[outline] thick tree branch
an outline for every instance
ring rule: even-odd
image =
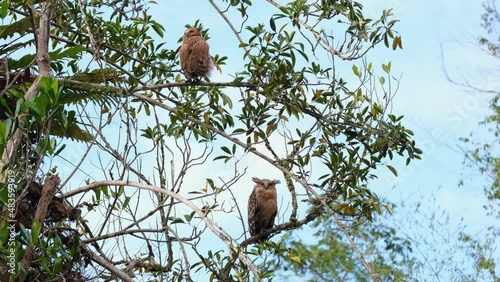
[[[45,181],[37,207],[35,215],[34,220],[43,225],[43,222],[47,214],[48,208],[57,191],[61,180],[57,175],[53,175],[48,177]],[[35,245],[29,245],[26,250],[22,260],[23,267],[26,271],[21,274],[19,280],[22,281],[26,280],[27,271],[30,267],[33,256]]]
[[[93,252],[89,249],[82,243],[81,245],[89,255],[91,259],[108,270],[117,277],[123,281],[128,282],[133,282],[134,280],[128,275],[123,271],[119,269],[113,264],[104,258]]]
[[[301,226],[305,225],[314,220],[320,215],[319,210],[315,209],[316,210],[309,214],[303,219],[299,221],[293,221],[281,224],[269,229],[265,230],[261,233],[248,238],[239,244],[243,247],[261,240],[264,238],[268,238],[269,235],[274,235],[279,233],[285,230],[295,229]]]
[[[249,145],[232,136],[225,132],[194,118],[188,115],[187,119],[192,122],[198,125],[203,125],[213,132],[214,132],[228,140],[241,147],[269,163],[299,183],[300,183],[302,187],[317,199],[318,199],[322,206],[326,208],[329,214],[333,216],[339,227],[350,243],[353,249],[360,259],[362,263],[376,281],[381,281],[378,275],[368,263],[353,241],[347,230],[343,225],[333,209],[325,201],[305,180],[297,176],[276,161],[270,158]],[[173,113],[178,112],[175,108],[165,105],[149,97],[133,93],[133,95],[140,99],[147,101],[152,104],[165,109]]]
[[[172,191],[154,186],[141,183],[125,181],[123,180],[109,180],[96,182],[78,188],[66,193],[62,197],[64,198],[71,197],[77,194],[81,193],[106,185],[128,186],[151,191],[169,196],[181,202],[194,211],[205,223],[208,228],[227,245],[229,251],[234,251],[239,244],[221,228],[209,218],[208,219],[207,214],[187,199]],[[260,280],[257,268],[248,256],[242,252],[238,252],[238,256],[249,268],[254,275],[256,279]]]
[[[39,74],[24,96],[25,100],[30,100],[38,94],[39,90],[41,77],[47,76],[45,77],[51,76],[50,57],[48,52],[49,48],[50,26],[50,20],[53,12],[55,0],[53,0],[43,2],[41,9],[41,13],[39,27],[39,32],[37,37],[37,61],[39,70]],[[25,115],[21,114],[18,118],[18,127],[7,143],[0,164],[0,171],[3,171],[3,167],[8,164],[12,166],[11,162],[15,161],[19,147],[23,138],[24,120]],[[3,174],[0,178],[0,182],[4,182]]]

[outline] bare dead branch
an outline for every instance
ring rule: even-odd
[[[248,151],[269,163],[302,185],[302,187],[317,199],[318,199],[322,206],[326,208],[329,214],[333,216],[340,229],[344,234],[365,267],[376,281],[381,281],[378,275],[368,263],[361,252],[356,246],[349,233],[343,225],[335,212],[315,190],[304,180],[294,174],[278,162],[259,152],[249,145],[232,136],[227,133],[212,126],[206,124],[190,116],[186,118],[196,124],[205,126],[210,130]],[[137,94],[132,94],[140,99],[147,101],[155,105],[165,109],[173,113],[177,113],[176,109],[158,102],[152,98]],[[216,230],[218,232],[215,234],[221,238],[225,237],[224,241],[228,242],[228,238]]]
[[[205,223],[210,230],[225,243],[229,251],[231,252],[237,248],[238,244],[232,237],[205,215],[207,214],[187,199],[172,191],[154,186],[141,183],[119,180],[108,180],[104,181],[95,182],[85,186],[78,188],[66,193],[61,197],[65,198],[70,197],[75,195],[81,193],[106,185],[128,186],[151,191],[167,195],[181,202],[195,212]],[[249,268],[256,278],[260,280],[257,268],[251,260],[246,254],[239,252],[238,256]]]

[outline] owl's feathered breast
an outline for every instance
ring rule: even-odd
[[[277,194],[275,188],[265,188],[261,186],[257,186],[255,189],[257,204],[257,208],[262,218],[267,219],[271,218],[275,214],[277,210]]]

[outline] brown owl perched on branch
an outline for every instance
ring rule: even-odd
[[[256,184],[248,200],[248,217],[249,231],[252,237],[262,231],[273,227],[275,218],[277,214],[277,194],[275,185],[281,182],[278,180],[261,179],[254,177],[252,179]]]
[[[209,51],[209,46],[202,36],[201,33],[201,28],[197,28],[193,27],[186,30],[184,34],[182,47],[181,45],[179,52],[181,68],[183,71],[185,76],[188,81],[199,81],[203,77],[209,75],[212,67],[212,60]]]

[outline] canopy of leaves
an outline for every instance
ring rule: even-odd
[[[305,232],[291,232],[284,236],[283,245],[287,246],[286,255],[279,256],[271,263],[271,267],[277,267],[281,275],[295,277],[302,277],[309,281],[372,281],[370,275],[359,261],[350,244],[341,233],[334,221],[326,217],[322,217],[312,225],[315,239],[313,243],[308,243],[299,236]],[[411,280],[412,265],[416,263],[412,255],[411,242],[407,239],[399,237],[397,230],[388,225],[372,222],[368,222],[350,229],[350,233],[357,246],[363,250],[369,264],[377,271],[382,281],[407,281]],[[308,227],[303,229],[312,229]]]
[[[16,183],[29,183],[18,189],[17,198],[34,210],[38,203],[25,197],[30,182],[43,182],[47,173],[62,172],[69,177],[63,180],[63,186],[69,181],[86,184],[78,188],[63,187],[63,200],[52,199],[49,208],[61,201],[66,211],[58,218],[41,222],[45,232],[34,233],[33,228],[18,227],[16,251],[19,257],[26,256],[25,247],[35,248],[36,257],[29,257],[31,273],[20,278],[63,281],[84,271],[88,278],[110,279],[116,277],[128,281],[138,275],[161,280],[194,280],[193,273],[207,273],[212,280],[231,281],[253,277],[258,280],[272,275],[270,269],[258,267],[260,252],[278,245],[260,244],[255,252],[246,246],[262,237],[304,225],[322,216],[338,224],[345,220],[359,222],[373,219],[373,213],[381,213],[385,205],[367,186],[378,168],[388,169],[397,177],[397,171],[387,163],[397,155],[409,161],[420,158],[421,150],[416,147],[412,131],[404,126],[403,117],[391,113],[391,104],[398,81],[391,74],[391,61],[377,67],[366,59],[366,55],[379,44],[396,49],[402,47],[402,40],[395,30],[391,10],[383,11],[378,19],[365,18],[361,3],[354,1],[289,1],[283,5],[273,1],[258,4],[274,11],[270,18],[261,18],[250,1],[208,1],[219,14],[229,37],[233,38],[231,55],[239,54],[242,64],[234,66],[228,82],[187,83],[182,77],[177,54],[180,34],[172,34],[148,12],[157,6],[153,1],[27,1],[0,1],[0,15],[6,24],[0,27],[0,39],[8,41],[0,52],[2,61],[0,106],[4,114],[0,128],[0,149],[3,175],[14,170]],[[253,238],[246,238],[244,219],[235,189],[247,170],[237,165],[248,158],[255,158],[253,166],[269,165],[285,179],[283,192],[289,200],[288,218],[281,216],[283,223]],[[241,230],[224,229],[218,219],[226,215],[241,222]],[[211,50],[215,68],[222,72],[229,57]],[[217,178],[212,176],[214,167],[222,164],[231,168],[232,174]],[[378,279],[378,269],[371,268],[362,254],[351,245],[369,274]],[[63,160],[72,159],[70,171],[50,165],[59,157]],[[43,53],[45,42],[37,37],[49,28],[51,52]],[[50,58],[51,78],[39,76],[46,58]],[[0,201],[5,213],[8,200],[7,185],[3,185]],[[68,151],[77,144],[61,136],[85,142],[86,149]],[[203,249],[212,244],[214,236],[227,250]],[[48,247],[52,241],[59,242],[60,252]],[[205,167],[209,173],[202,175],[196,173],[196,167]],[[72,211],[79,213],[84,206],[87,214],[72,217]],[[210,27],[205,25],[203,35],[209,40]],[[100,222],[86,220],[98,213]],[[78,174],[82,171],[94,171],[98,167],[97,173]],[[24,266],[17,265],[15,278]],[[192,24],[200,27],[205,18]],[[1,243],[6,244],[8,238],[3,234]],[[130,248],[132,239],[139,248]],[[27,95],[35,89],[36,96]]]
[[[481,173],[489,178],[491,185],[485,188],[486,193],[492,202],[498,202],[500,199],[500,158],[498,155],[499,150],[500,122],[500,91],[497,89],[481,89],[473,85],[465,85],[475,91],[491,95],[490,106],[491,114],[489,114],[481,124],[492,134],[492,140],[483,142],[476,140],[471,136],[461,140],[472,145],[472,149],[466,152],[466,157],[474,166],[478,167]],[[500,55],[499,51],[500,45],[499,31],[500,25],[500,14],[495,1],[484,1],[483,6],[485,11],[480,19],[482,19],[481,26],[486,30],[486,35],[479,37],[478,41],[481,46],[485,47],[486,52],[490,54],[497,63],[500,59]],[[497,69],[487,71],[492,71],[498,73]],[[495,209],[500,213],[497,205]]]

